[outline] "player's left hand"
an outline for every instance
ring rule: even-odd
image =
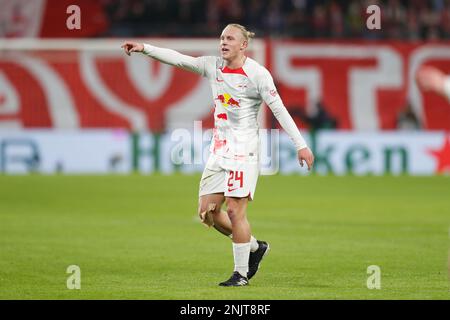
[[[298,158],[301,166],[303,167],[303,161],[305,161],[309,170],[311,170],[312,167],[314,162],[314,156],[311,150],[307,147],[298,150]]]
[[[214,203],[209,203],[206,211],[199,213],[199,217],[200,217],[202,223],[208,227],[210,227],[214,225],[214,222],[213,213],[216,209],[216,204]]]

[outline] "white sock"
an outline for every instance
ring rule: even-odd
[[[248,270],[248,266],[250,250],[250,242],[246,243],[233,243],[233,250],[234,262],[235,266],[234,271],[235,271],[239,272],[242,276],[247,277]]]
[[[255,252],[259,247],[259,245],[257,241],[257,239],[252,236],[251,235],[250,244],[250,250],[251,252]]]
[[[251,252],[255,252],[259,247],[259,245],[256,238],[253,237],[255,236],[251,236],[250,243],[250,250]],[[230,239],[232,239],[232,234],[229,235]]]

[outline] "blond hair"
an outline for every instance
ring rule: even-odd
[[[232,24],[228,24],[227,27],[234,27],[240,30],[244,38],[247,42],[251,41],[249,40],[255,37],[255,33],[248,30],[243,26],[239,24],[233,23]]]

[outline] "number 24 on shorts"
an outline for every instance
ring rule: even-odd
[[[228,191],[230,192],[243,187],[243,171],[234,171],[230,170],[229,175],[227,186],[228,186]],[[239,180],[239,187],[233,187],[235,186],[235,182],[238,182]]]

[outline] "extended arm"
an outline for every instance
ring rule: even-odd
[[[171,65],[189,71],[194,72],[201,75],[204,75],[204,60],[200,57],[198,58],[182,54],[176,51],[171,49],[163,48],[158,47],[147,44],[143,44],[131,42],[125,42],[122,47],[128,55],[133,52],[140,52],[163,63]]]

